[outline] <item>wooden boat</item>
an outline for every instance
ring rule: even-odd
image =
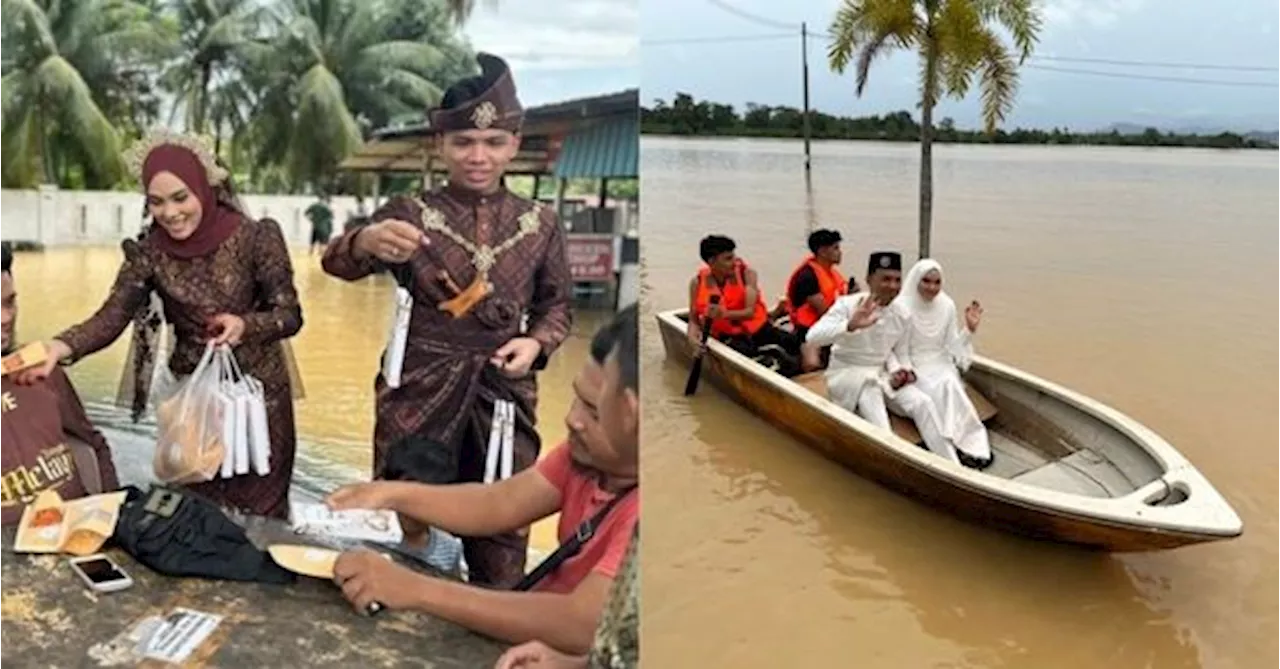
[[[711,340],[701,375],[752,411],[859,474],[966,519],[1027,536],[1112,551],[1147,551],[1233,538],[1243,533],[1242,520],[1205,477],[1170,444],[1136,421],[1099,402],[999,362],[977,356],[964,378],[969,394],[988,429],[994,460],[982,471],[955,464],[920,447],[920,437],[911,420],[892,416],[892,430],[880,429],[828,399],[822,371],[788,379],[722,343]],[[685,309],[662,312],[657,318],[667,356],[688,363],[695,349],[686,336]]]

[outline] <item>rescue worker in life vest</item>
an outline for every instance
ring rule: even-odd
[[[757,273],[735,254],[736,244],[732,239],[719,235],[709,235],[700,242],[700,255],[705,264],[690,282],[690,315],[687,333],[696,346],[700,345],[702,329],[709,322],[712,336],[750,357],[767,355],[779,361],[781,370],[799,373],[799,365],[796,359],[800,354],[801,340],[774,326],[758,283]],[[720,296],[719,305],[710,305],[711,295]]]
[[[803,342],[808,331],[835,302],[838,298],[847,294],[850,285],[837,268],[842,258],[840,232],[828,229],[819,229],[809,235],[808,244],[811,253],[792,273],[787,283],[785,303],[795,336]],[[804,348],[806,368],[810,369],[827,366],[831,347],[822,347],[820,352],[807,344]]]

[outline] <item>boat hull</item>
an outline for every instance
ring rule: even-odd
[[[1027,486],[1011,486],[1009,481],[962,468],[920,452],[917,447],[875,427],[796,384],[768,371],[762,373],[748,367],[757,365],[714,341],[703,363],[702,377],[751,411],[854,472],[877,483],[966,520],[1028,537],[1114,552],[1160,550],[1239,536],[1239,519],[1208,528],[1173,528],[1103,517],[1086,509],[1074,510],[1058,496],[1054,504],[1040,504]],[[658,318],[667,357],[688,364],[694,351],[684,332],[681,312],[667,312]],[[1090,500],[1082,506],[1097,505],[1098,500]]]

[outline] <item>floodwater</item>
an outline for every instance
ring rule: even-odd
[[[295,486],[304,498],[319,496],[341,484],[370,477],[374,412],[373,381],[385,343],[393,284],[385,276],[348,284],[323,273],[318,258],[301,252],[293,255],[295,282],[302,303],[305,326],[291,342],[307,397],[296,404],[296,420],[300,441]],[[63,328],[90,316],[106,297],[123,257],[117,247],[59,248],[42,253],[18,253],[14,267],[20,304],[18,338],[23,341],[52,336]],[[141,464],[150,461],[153,427],[131,425],[127,412],[113,405],[130,336],[128,329],[114,345],[72,366],[70,373],[92,418],[103,430],[123,460]],[[572,400],[571,381],[589,353],[590,334],[612,315],[607,312],[578,309],[574,331],[540,375],[538,418],[544,453],[565,438],[564,417]],[[535,525],[530,545],[535,553],[548,553],[556,547],[554,516]]]
[[[681,396],[686,372],[665,359],[652,317],[658,310],[684,306],[701,236],[714,231],[736,238],[739,253],[760,272],[770,306],[801,256],[810,225],[842,231],[845,273],[864,277],[868,252],[901,249],[909,262],[916,258],[918,146],[868,143],[815,142],[811,192],[806,192],[799,141],[643,139],[643,229],[645,541],[643,627],[646,663],[656,667],[1124,667],[1274,667],[1277,659],[1277,384],[1277,153],[1077,147],[936,147],[934,255],[947,268],[946,289],[961,303],[979,297],[987,312],[975,343],[979,352],[1090,395],[1127,413],[1165,437],[1204,472],[1244,519],[1245,533],[1235,541],[1150,554],[1108,555],[1027,540],[960,521],[875,485],[824,459],[706,385],[691,400]]]

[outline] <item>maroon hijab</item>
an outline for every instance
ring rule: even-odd
[[[210,254],[237,229],[242,215],[233,208],[220,201],[201,161],[193,151],[173,144],[163,144],[150,151],[144,162],[142,172],[142,183],[145,194],[153,178],[160,172],[170,172],[184,182],[191,194],[198,199],[202,207],[202,217],[199,225],[193,234],[185,240],[175,240],[158,224],[153,226],[148,236],[150,242],[166,253],[177,258],[190,259]]]

